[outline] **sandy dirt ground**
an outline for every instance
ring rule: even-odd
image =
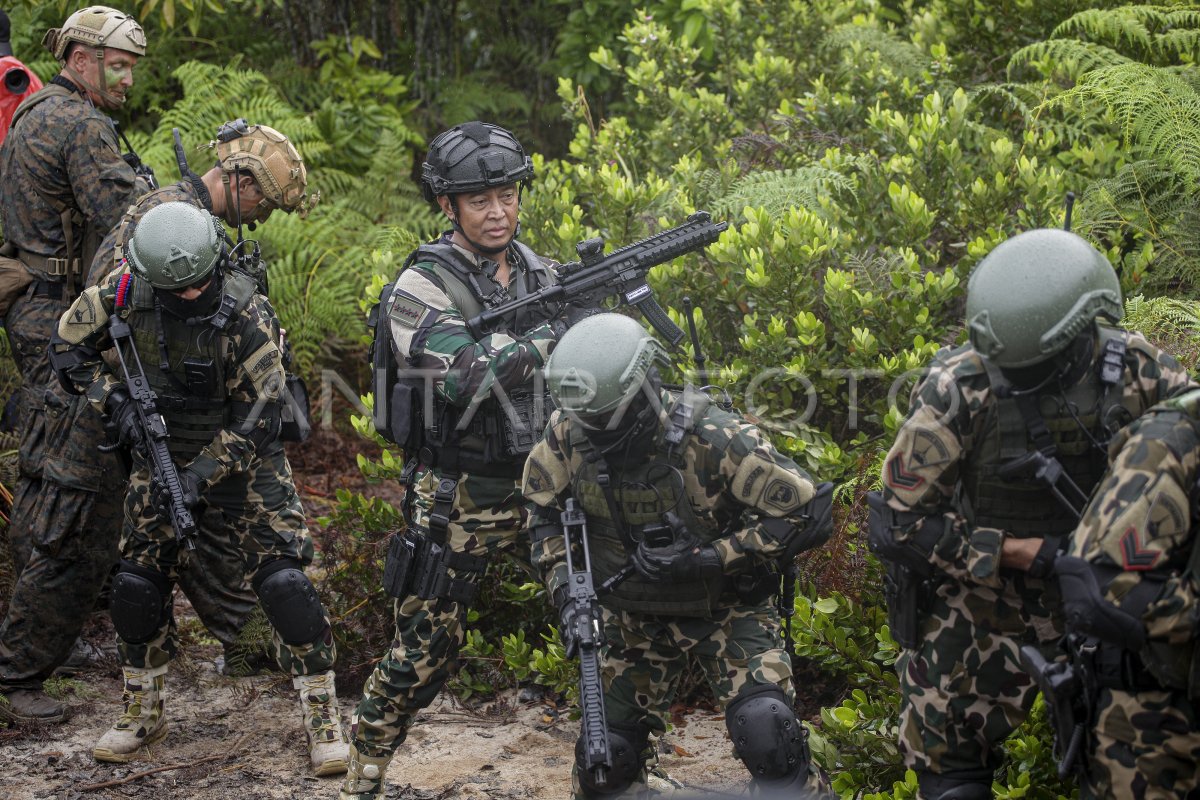
[[[274,674],[235,679],[220,675],[217,663],[202,651],[220,649],[212,646],[183,654],[169,675],[166,708],[170,731],[167,737],[127,765],[101,764],[92,759],[91,747],[115,717],[120,705],[120,683],[115,663],[80,675],[95,696],[71,699],[73,715],[64,725],[7,731],[0,740],[0,798],[7,800],[75,800],[82,798],[190,798],[197,800],[280,800],[287,798],[336,798],[340,779],[310,777],[298,709],[289,678]],[[522,702],[518,693],[510,693],[476,707],[466,707],[446,693],[424,713],[389,770],[386,797],[392,800],[437,800],[459,798],[530,800],[569,797],[569,774],[578,723],[543,699]],[[745,786],[745,770],[731,757],[722,715],[699,711],[675,719],[678,724],[659,744],[661,765],[683,785],[738,792]],[[343,699],[343,719],[348,725],[350,705]]]

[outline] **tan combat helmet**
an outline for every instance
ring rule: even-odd
[[[42,43],[58,61],[65,62],[66,49],[72,42],[96,49],[99,58],[103,60],[103,48],[112,48],[130,52],[142,57],[146,52],[146,37],[143,29],[132,17],[118,10],[104,6],[90,6],[76,12],[68,17],[61,28],[53,28],[47,31]]]
[[[265,209],[258,210],[254,216],[261,220],[274,208],[279,208],[288,213],[298,210],[302,216],[315,204],[318,198],[307,195],[307,173],[302,158],[287,137],[275,129],[265,125],[248,125],[240,119],[221,126],[215,146],[227,193],[229,192],[230,175],[241,169],[255,178],[264,196]]]

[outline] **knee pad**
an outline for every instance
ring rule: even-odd
[[[300,568],[299,563],[291,559],[279,559],[269,563],[258,572],[251,583],[262,605],[267,618],[286,644],[291,645],[311,644],[324,634],[326,627],[323,607],[312,584]]]
[[[147,569],[131,562],[122,561],[116,574],[113,578],[109,604],[110,615],[117,633],[126,643],[138,645],[150,642],[169,614],[168,603],[172,589],[171,581],[163,573]]]
[[[756,685],[743,690],[726,708],[726,725],[737,756],[747,768],[755,781],[770,784],[784,783],[797,778],[803,781],[809,766],[810,758],[807,743],[807,732],[796,716],[783,691],[777,685]]]
[[[985,768],[949,771],[944,773],[934,773],[922,770],[918,772],[918,781],[921,797],[927,800],[991,800],[993,770]]]
[[[597,785],[594,775],[586,769],[586,745],[581,735],[575,745],[575,759],[580,787],[587,798],[600,798],[616,794],[628,788],[636,779],[645,762],[644,752],[646,748],[649,730],[641,725],[627,725],[609,722],[608,729],[611,766],[607,771],[604,786]]]

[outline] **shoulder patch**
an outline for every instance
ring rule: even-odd
[[[58,333],[63,340],[71,344],[78,344],[107,323],[107,317],[103,314],[100,306],[99,291],[98,287],[91,287],[84,291],[59,320]]]
[[[412,329],[429,327],[438,316],[438,311],[430,307],[414,296],[402,290],[397,289],[393,291],[391,308],[389,310],[389,318],[401,325]]]
[[[782,516],[795,511],[812,498],[814,491],[812,483],[796,472],[785,468],[779,464],[755,452],[744,458],[738,468],[731,483],[730,490],[737,502],[775,516]]]
[[[244,367],[255,388],[259,393],[271,398],[278,396],[279,388],[275,384],[280,382],[283,376],[283,370],[280,350],[273,341],[267,341],[247,358]]]

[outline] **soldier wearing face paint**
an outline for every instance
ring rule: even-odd
[[[73,13],[60,28],[50,30],[42,42],[63,66],[50,84],[21,103],[0,153],[0,210],[7,251],[21,262],[33,280],[7,312],[5,325],[18,369],[22,373],[19,478],[15,489],[11,533],[18,569],[47,557],[96,558],[111,564],[111,546],[96,554],[76,540],[33,537],[30,530],[44,466],[46,401],[44,393],[52,378],[46,350],[58,319],[83,287],[85,272],[101,240],[146,187],[121,155],[113,122],[101,111],[120,108],[133,81],[133,69],[147,48],[143,30],[129,15],[98,5]],[[0,688],[10,700],[9,713],[22,717],[50,720],[62,719],[63,707],[40,692],[44,663],[63,659],[66,653],[40,653],[28,664],[19,641],[29,632],[24,620],[15,620],[0,632]]]
[[[383,795],[384,772],[420,710],[432,702],[450,674],[463,639],[463,617],[478,593],[478,582],[492,557],[513,552],[521,525],[519,479],[526,454],[544,424],[546,398],[534,379],[557,339],[556,328],[534,309],[521,310],[500,329],[477,337],[465,324],[483,309],[529,293],[556,280],[550,263],[516,240],[521,191],[533,176],[532,161],[511,133],[494,125],[471,121],[438,135],[432,142],[423,170],[423,188],[428,199],[436,200],[453,227],[439,241],[413,252],[395,283],[389,302],[377,310],[386,316],[386,339],[377,339],[376,347],[391,347],[402,370],[420,370],[429,381],[420,380],[418,408],[428,398],[437,420],[437,432],[429,430],[419,453],[410,453],[406,506],[411,541],[423,552],[415,569],[435,578],[425,591],[395,590],[395,641],[367,681],[353,720],[349,772],[341,793],[342,800],[373,800]],[[529,425],[510,424],[517,404],[529,410]]]
[[[152,208],[139,222],[128,245],[128,267],[110,274],[100,286],[89,287],[62,317],[51,347],[54,367],[65,387],[84,395],[97,411],[107,416],[134,464],[125,496],[120,568],[114,578],[110,608],[125,680],[124,710],[92,750],[97,761],[125,762],[167,734],[163,689],[169,664],[177,649],[172,590],[189,558],[162,508],[167,490],[149,467],[144,444],[149,435],[137,410],[138,397],[128,376],[110,370],[104,352],[119,348],[125,365],[138,362],[169,436],[167,446],[178,471],[182,504],[193,510],[203,500],[226,517],[254,590],[273,629],[275,657],[299,692],[311,765],[317,776],[345,772],[346,743],[340,726],[332,668],[335,656],[330,620],[303,569],[313,558],[313,547],[279,436],[285,383],[278,320],[250,278],[219,265],[227,257],[223,231],[212,216],[188,203],[172,202]]]
[[[1120,429],[1156,403],[1194,386],[1183,366],[1138,335],[1116,327],[1123,313],[1118,277],[1104,256],[1081,237],[1063,230],[1032,230],[1013,237],[990,252],[971,275],[966,301],[970,344],[940,351],[912,395],[911,408],[883,465],[883,493],[872,498],[870,544],[888,567],[888,600],[892,634],[904,649],[896,664],[902,692],[899,745],[906,765],[917,773],[922,799],[990,799],[993,774],[1000,764],[1000,744],[1026,719],[1039,689],[1021,665],[1020,648],[1028,645],[1053,662],[1064,631],[1062,597],[1053,566],[1105,469],[1107,443]]]

